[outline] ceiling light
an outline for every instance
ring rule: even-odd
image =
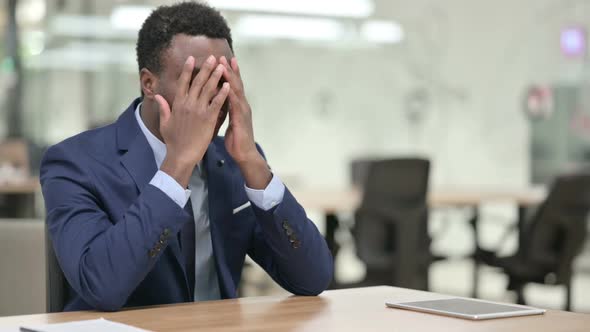
[[[47,10],[46,5],[46,1],[42,0],[26,0],[18,2],[17,11],[17,19],[20,24],[36,24],[41,22],[45,18]]]
[[[333,19],[315,18],[303,18],[283,16],[273,16],[249,15],[240,18],[233,29],[236,35],[243,38],[280,39],[284,39],[314,41],[336,40],[344,37],[345,30],[341,23]]]
[[[372,0],[271,0],[208,0],[209,4],[217,9],[235,11],[265,12],[272,13],[295,14],[320,16],[343,17],[365,18],[370,16],[374,13],[375,6]]]
[[[402,27],[398,23],[391,21],[381,21],[371,20],[373,21],[368,21],[362,24],[360,31],[361,37],[367,41],[375,43],[397,43],[401,42],[404,38],[404,32]]]
[[[147,6],[121,5],[114,8],[111,14],[110,19],[111,24],[115,29],[139,31],[143,23],[155,8]]]

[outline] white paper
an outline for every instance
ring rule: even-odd
[[[35,326],[25,326],[21,327],[21,331],[30,332],[102,332],[106,331],[113,332],[148,332],[148,331],[124,324],[110,321],[100,318],[101,319],[78,321],[63,323],[50,324]]]
[[[21,330],[17,327],[11,327],[5,328],[7,327],[1,327],[0,330],[0,332],[21,332]]]

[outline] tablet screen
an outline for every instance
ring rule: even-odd
[[[515,316],[541,314],[544,313],[544,310],[522,306],[504,304],[470,299],[458,298],[411,302],[393,303],[387,303],[388,306],[392,307],[446,315],[465,318],[478,319],[494,318]]]
[[[411,302],[399,303],[404,305],[424,308],[425,309],[431,309],[450,312],[454,312],[469,315],[479,315],[520,311],[526,310],[521,307],[477,301],[455,298],[456,299],[451,299],[428,301]]]

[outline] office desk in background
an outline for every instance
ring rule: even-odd
[[[0,181],[0,196],[5,199],[3,206],[0,204],[0,217],[21,218],[33,218],[41,215],[42,206],[37,206],[43,200],[39,200],[38,196],[40,196],[41,188],[38,177],[30,177],[23,180],[6,182],[7,181]]]
[[[539,204],[544,200],[547,194],[545,189],[540,187],[532,187],[523,189],[437,189],[429,191],[428,203],[431,208],[468,208],[472,210],[472,215],[469,221],[474,231],[474,241],[475,248],[479,248],[478,224],[479,218],[479,207],[485,203],[514,203],[517,208],[517,221],[519,237],[518,243],[522,243],[523,229],[526,220],[526,208]],[[348,189],[332,190],[321,189],[317,190],[309,189],[293,190],[294,195],[303,207],[309,210],[322,211],[325,215],[326,223],[325,236],[328,246],[335,257],[339,251],[335,239],[335,234],[339,226],[337,213],[352,212],[361,205],[362,191],[355,188]],[[474,260],[472,297],[476,297],[479,284],[479,262]]]
[[[35,194],[41,190],[40,182],[38,177],[30,177],[32,178],[25,179],[21,181],[11,182],[0,182],[0,194]]]
[[[530,206],[540,203],[546,196],[545,188],[534,187],[516,190],[512,189],[499,190],[483,189],[439,189],[431,190],[429,194],[429,206],[433,208],[456,207],[469,207],[478,206],[484,203],[514,203],[520,206]],[[327,213],[352,212],[361,204],[362,196],[362,191],[356,188],[333,189],[316,189],[310,188],[296,189],[292,190],[294,195],[303,207]]]
[[[103,318],[155,331],[325,331],[467,331],[471,332],[484,331],[520,332],[525,331],[543,332],[548,331],[587,331],[590,324],[590,315],[550,310],[545,315],[481,321],[472,321],[388,308],[383,304],[388,300],[413,301],[446,298],[450,296],[405,289],[381,286],[377,287],[328,291],[317,297],[280,296],[251,298],[151,307],[110,313],[98,312],[78,312],[17,316],[0,318],[0,332],[17,331],[16,327],[25,324],[30,325]]]
[[[430,191],[428,200],[430,208],[472,208],[474,215],[471,223],[477,228],[478,212],[480,206],[485,203],[515,203],[518,209],[518,219],[519,229],[524,225],[526,208],[541,203],[546,196],[546,190],[542,188],[529,188],[518,190],[487,190],[465,189],[441,189]],[[323,212],[326,217],[326,238],[333,249],[334,235],[338,225],[337,213],[352,212],[360,206],[362,198],[362,191],[354,188],[337,190],[315,190],[311,189],[293,190],[294,195],[304,208]]]

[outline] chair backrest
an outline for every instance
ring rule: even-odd
[[[358,188],[363,188],[366,182],[368,175],[369,168],[370,164],[381,159],[367,158],[362,158],[353,160],[350,164],[350,178],[352,186]]]
[[[48,231],[45,231],[46,262],[47,275],[46,280],[46,309],[48,313],[57,312],[62,312],[65,306],[68,296],[68,292],[69,286],[57,259],[52,244]]]
[[[41,313],[45,311],[45,273],[43,237],[44,231],[44,224],[42,220],[28,219],[0,219],[0,276],[0,316]]]
[[[368,209],[376,208],[377,209],[407,208],[422,207],[426,205],[430,167],[430,161],[418,158],[400,158],[398,159],[380,160],[371,162],[369,165],[363,192],[362,207]]]
[[[575,257],[582,251],[587,233],[587,221],[590,211],[590,174],[576,174],[574,175],[565,175],[557,177],[552,186],[548,196],[525,229],[524,242],[519,250],[519,254],[524,255],[533,263],[545,271],[556,273],[558,282],[570,279],[572,264]]]
[[[413,288],[424,289],[425,282],[420,282],[420,277],[416,275],[425,266],[429,251],[430,242],[427,223],[428,214],[427,203],[427,196],[430,164],[428,160],[412,158],[370,161],[364,187],[362,203],[355,215],[355,229],[354,233],[357,255],[366,265],[368,269],[387,271],[396,269],[400,272],[397,279],[391,273],[391,279],[396,285]]]

